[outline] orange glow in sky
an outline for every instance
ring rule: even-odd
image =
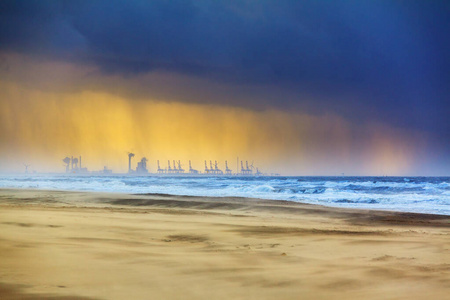
[[[4,170],[22,170],[22,163],[31,163],[34,169],[40,171],[64,171],[62,160],[65,156],[83,156],[83,165],[92,170],[101,170],[105,165],[117,172],[125,172],[127,168],[127,152],[136,153],[134,164],[142,157],[148,157],[150,170],[155,172],[157,159],[164,168],[169,160],[181,160],[186,169],[190,159],[196,169],[203,170],[204,160],[218,160],[220,167],[224,168],[224,161],[228,159],[229,167],[236,170],[236,157],[252,162],[264,172],[294,175],[339,175],[343,173],[399,174],[407,172],[414,155],[409,146],[411,138],[404,133],[391,130],[374,130],[369,126],[361,131],[365,137],[363,143],[357,142],[348,122],[335,115],[314,116],[275,110],[253,111],[241,108],[156,101],[151,99],[139,100],[128,99],[103,92],[84,91],[80,92],[57,92],[41,91],[9,82],[0,82],[2,101],[0,105],[2,144],[0,148]]]

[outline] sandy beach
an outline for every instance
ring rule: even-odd
[[[160,195],[137,195],[52,191],[1,189],[0,194],[0,299],[7,299],[446,299],[450,293],[450,216],[343,209],[325,207],[288,202],[238,198],[215,198]]]

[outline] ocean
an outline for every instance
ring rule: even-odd
[[[259,198],[264,199],[283,200],[337,207],[384,210],[450,215],[450,177],[282,177],[278,177],[202,176],[132,176],[122,175],[100,176],[40,175],[1,175],[0,180],[0,188],[13,188],[111,192],[139,194],[164,194],[198,196]]]

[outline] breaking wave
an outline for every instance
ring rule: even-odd
[[[7,188],[27,188],[130,193],[153,193],[196,196],[229,197],[243,197],[292,201],[332,206],[371,209],[377,209],[450,215],[450,177],[248,177],[168,176],[126,176],[120,175],[98,176],[36,175],[30,176],[0,176],[0,187]]]

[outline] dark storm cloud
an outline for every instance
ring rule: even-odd
[[[234,86],[272,86],[274,91],[283,91],[283,97],[272,97],[263,101],[266,105],[287,109],[305,107],[317,111],[331,111],[356,120],[368,119],[434,132],[442,138],[450,139],[449,104],[450,61],[449,54],[450,2],[445,1],[176,1],[1,1],[0,6],[0,46],[3,50],[96,65],[104,72],[127,76],[161,70],[204,78]],[[249,97],[245,106],[259,108],[261,104],[256,97]]]

